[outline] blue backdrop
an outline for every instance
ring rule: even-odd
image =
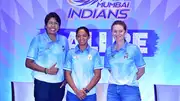
[[[62,21],[61,29],[60,33],[66,36],[69,41],[70,47],[73,47],[77,44],[75,38],[75,29],[81,26],[86,26],[90,29],[91,33],[91,37],[89,44],[93,47],[99,50],[103,60],[104,51],[113,41],[110,35],[110,28],[113,21],[117,19],[123,20],[127,23],[128,27],[128,32],[126,37],[128,41],[139,46],[144,56],[146,64],[146,72],[144,76],[140,79],[140,88],[142,95],[143,101],[154,101],[153,88],[153,84],[174,84],[172,85],[180,84],[180,78],[179,80],[180,72],[180,40],[179,42],[180,34],[180,19],[179,15],[180,11],[180,0],[108,0],[85,0],[87,1],[79,0],[0,0],[0,101],[11,101],[11,89],[10,82],[13,81],[30,82],[33,80],[31,76],[31,70],[27,69],[24,64],[27,52],[30,42],[35,35],[43,31],[45,15],[50,12],[53,11],[57,12],[60,16]],[[99,83],[107,83],[108,72],[103,69],[102,78]]]

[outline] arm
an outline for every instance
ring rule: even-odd
[[[138,80],[142,77],[145,72],[145,62],[143,58],[143,56],[139,48],[137,47],[136,46],[135,53],[136,54],[135,57],[134,61],[135,59],[135,64],[138,70],[137,74],[136,72],[137,76],[137,80]]]
[[[108,54],[110,54],[108,49],[106,49],[104,59],[104,68],[109,69],[107,70],[111,73],[110,65],[109,60]]]
[[[101,69],[95,69],[94,72],[94,76],[90,82],[85,89],[87,89],[89,91],[97,84],[101,77]]]
[[[73,80],[71,75],[71,71],[65,70],[66,81],[67,81],[69,85],[73,90],[76,94],[79,99],[81,100],[85,98],[86,97],[86,93],[85,93],[81,90],[78,89],[75,84]]]
[[[72,69],[72,55],[70,54],[72,54],[70,50],[67,52],[67,53],[65,61],[65,65],[63,69],[64,69],[64,72],[66,80],[69,85],[73,90],[75,92],[78,90],[76,86],[75,85],[75,84],[71,75]]]
[[[45,72],[45,68],[38,65],[33,61],[37,58],[38,54],[38,50],[39,52],[38,47],[39,40],[38,42],[38,37],[37,36],[33,38],[30,44],[29,49],[27,55],[26,61],[25,62],[25,66],[30,69],[41,72]]]
[[[138,80],[142,77],[145,72],[145,67],[141,67],[143,68],[138,68],[137,76],[137,80]]]
[[[26,60],[25,64],[27,68],[37,71],[47,73],[47,74],[56,75],[58,71],[58,68],[54,67],[56,66],[56,63],[48,69],[49,68],[45,68],[41,66],[40,66],[34,62],[34,60],[26,58]]]
[[[25,65],[26,67],[39,72],[42,72],[53,75],[56,75],[58,71],[58,68],[54,67],[56,66],[56,63],[53,65],[48,69],[44,68],[45,67],[40,66],[37,64],[36,64],[34,60],[36,60],[37,59],[39,50],[38,51],[39,48],[38,47],[39,39],[36,35],[35,39],[34,37],[30,44],[27,56],[25,63]]]
[[[89,91],[97,84],[101,77],[101,70],[103,66],[101,62],[101,59],[99,53],[97,52],[95,56],[94,63],[94,75],[90,82],[86,87],[85,89],[84,87],[84,90],[88,90]]]
[[[34,62],[34,60],[26,58],[25,66],[30,69],[41,72],[45,72],[45,68],[38,65]]]
[[[65,38],[65,56],[63,64],[64,66],[66,61],[68,51],[69,49],[69,44],[67,38]],[[65,69],[64,72],[64,80],[60,87],[61,88],[67,84],[65,73]]]
[[[67,82],[65,74],[65,70],[64,72],[64,78],[63,82],[60,86],[60,88],[64,87],[67,83]]]
[[[76,87],[71,75],[71,71],[65,70],[65,76],[67,81],[69,85],[73,90],[75,92],[79,91],[78,90],[78,88]]]

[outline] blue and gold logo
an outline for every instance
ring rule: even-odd
[[[69,4],[73,5],[74,6],[79,6],[92,5],[97,2],[99,1],[97,0],[68,0]]]
[[[118,19],[123,20],[127,18],[129,13],[131,9],[131,3],[130,1],[118,0],[67,0],[69,4],[73,6],[72,8],[71,6],[68,12],[68,19],[80,18],[81,19],[100,19],[98,18],[107,19]]]

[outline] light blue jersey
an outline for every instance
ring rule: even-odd
[[[109,69],[111,71],[110,76],[109,82],[110,84],[125,85],[138,86],[137,77],[136,72],[137,74],[138,68],[141,68],[145,66],[145,63],[142,55],[139,48],[137,46],[127,42],[126,41],[124,45],[119,51],[115,50],[115,43],[111,46],[106,49],[106,51],[104,61],[104,67]]]
[[[67,59],[66,64],[64,68],[66,70],[71,71],[71,75],[76,86],[79,90],[81,90],[87,86],[90,82],[92,79],[94,75],[94,70],[97,69],[102,69],[103,67],[102,63],[101,62],[100,56],[98,51],[94,49],[90,48],[90,46],[89,46],[83,51],[81,51],[77,45],[74,49],[69,50],[69,51],[67,55]],[[88,94],[89,95],[95,94],[96,92],[96,87],[93,87]],[[68,84],[67,90],[75,94],[71,87]]]
[[[32,72],[33,77],[39,80],[52,83],[62,82],[64,79],[64,74],[63,69],[65,61],[65,59],[68,49],[68,42],[67,38],[61,35],[57,34],[56,35],[56,41],[52,41],[49,37],[47,33],[42,33],[44,34],[39,34],[35,36],[31,42],[27,56],[27,58],[34,60],[36,64],[45,68],[49,68],[57,62],[56,67],[60,69],[59,70],[57,74],[55,75],[46,74],[42,72],[34,71],[33,70],[33,74]]]

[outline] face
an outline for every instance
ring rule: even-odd
[[[56,34],[59,29],[59,24],[56,20],[56,19],[52,17],[53,18],[50,18],[46,26],[47,32],[49,34]]]
[[[117,24],[113,26],[112,31],[112,35],[116,42],[117,41],[121,41],[125,39],[125,34],[126,32],[122,25],[118,24]]]
[[[84,29],[80,29],[77,34],[76,38],[80,46],[81,45],[82,46],[83,45],[87,45],[88,43],[89,38],[88,33],[86,33]]]

